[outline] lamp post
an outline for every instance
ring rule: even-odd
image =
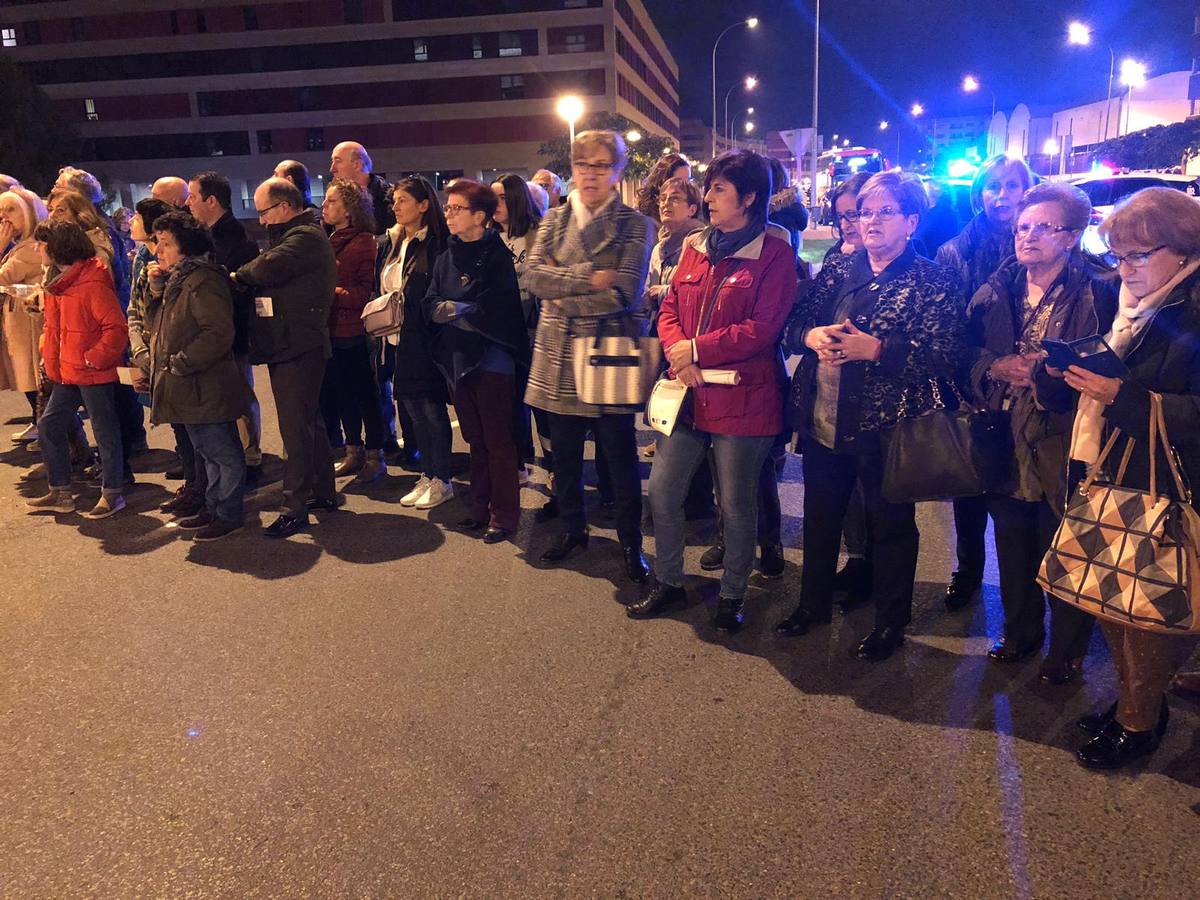
[[[1121,82],[1127,89],[1126,118],[1126,126],[1125,133],[1127,134],[1131,131],[1132,95],[1133,89],[1143,87],[1146,81],[1147,69],[1146,64],[1132,59],[1124,59],[1121,64],[1120,73]]]
[[[1078,20],[1068,23],[1067,38],[1068,44],[1076,46],[1089,46],[1092,42],[1092,27]],[[1109,45],[1108,50],[1110,57],[1110,67],[1108,72],[1103,140],[1108,140],[1111,114],[1111,105],[1113,84],[1116,70],[1114,49]]]
[[[811,145],[812,163],[810,181],[810,207],[813,219],[817,219],[818,207],[818,199],[817,189],[819,161],[819,133],[818,129],[819,119],[818,115],[819,107],[819,54],[820,32],[820,0],[815,0],[814,21],[813,95],[812,100],[812,138]]]
[[[734,117],[730,124],[730,140],[736,150],[737,136],[738,119],[743,113],[735,113]],[[742,127],[748,133],[753,130],[753,122],[745,122]],[[747,107],[744,112],[744,115],[749,116],[755,115],[755,107]]]
[[[575,137],[575,125],[584,112],[584,104],[582,99],[575,95],[567,95],[562,97],[557,101],[556,108],[557,115],[569,124],[569,140],[573,144]]]
[[[718,36],[713,46],[712,55],[712,107],[711,134],[713,155],[716,155],[716,146],[717,132],[716,127],[717,105],[717,71],[716,66],[717,50],[720,42],[725,35],[736,28],[744,26],[753,30],[758,26],[759,22],[758,18],[753,16],[741,21],[737,22],[725,28]]]
[[[740,85],[735,83],[726,93],[724,103],[724,119],[725,125],[723,134],[727,142],[730,138],[729,101],[731,93]],[[752,75],[747,75],[740,84],[748,92],[753,91],[758,84],[758,79]]]
[[[991,115],[989,119],[987,131],[988,143],[986,156],[992,156],[991,139],[991,130],[996,110],[996,97],[994,92],[989,86],[988,91],[991,96]],[[969,94],[977,92],[981,89],[981,84],[975,76],[969,74],[964,77],[962,84],[962,91]]]

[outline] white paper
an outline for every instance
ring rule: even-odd
[[[132,386],[134,382],[134,370],[130,367],[118,367],[116,369],[120,383],[123,384]]]
[[[263,296],[257,296],[255,299],[255,307],[256,315],[260,317],[273,317],[273,302],[271,297]]]
[[[736,385],[740,383],[740,373],[735,370],[705,369],[701,369],[701,374],[705,383],[717,385]]]

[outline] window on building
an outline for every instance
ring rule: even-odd
[[[502,57],[513,57],[522,55],[522,46],[520,34],[513,32],[501,32],[499,36],[499,55]]]
[[[428,43],[426,39],[422,38],[417,38],[413,40],[413,47],[414,61],[421,62],[428,61],[429,57]]]
[[[197,112],[199,116],[204,117],[212,115],[212,101],[210,96],[203,94],[197,94]]]
[[[89,98],[84,100],[86,118],[90,121],[96,121],[98,118],[94,99]]]
[[[317,90],[313,87],[308,86],[299,88],[297,98],[299,109],[303,111],[307,111],[316,110],[319,105],[319,100]]]
[[[175,10],[169,13],[170,23],[170,27],[171,33],[176,35],[179,34],[179,27],[178,14]]]
[[[258,153],[263,154],[271,154],[273,147],[273,139],[271,130],[258,130],[257,134]]]
[[[589,4],[589,0],[564,0],[563,4],[564,8],[570,9],[575,8],[586,8]]]
[[[364,20],[363,4],[362,0],[343,0],[344,21],[348,24],[361,24]]]
[[[195,10],[196,31],[199,33],[206,33],[207,29],[207,25],[205,13],[200,10]]]
[[[24,29],[25,43],[32,45],[41,44],[40,22],[36,20],[25,23]]]
[[[71,35],[73,40],[83,40],[85,37],[85,21],[81,18],[75,17],[70,19],[70,25]]]
[[[17,46],[16,28],[4,28],[0,30],[0,46],[7,47],[13,47]]]
[[[246,30],[259,30],[259,25],[256,6],[247,6],[243,8],[244,26]]]
[[[310,128],[306,129],[306,149],[310,151],[320,151],[325,149],[325,144],[323,128],[318,127],[316,128]]]
[[[501,99],[506,100],[522,99],[525,95],[525,83],[522,75],[502,75],[500,78],[500,87]]]
[[[482,59],[484,54],[483,51],[483,40],[482,36],[476,35],[472,37],[472,57],[475,59]]]
[[[585,34],[578,32],[573,32],[565,35],[565,44],[566,52],[571,53],[584,52],[587,48],[587,39]]]

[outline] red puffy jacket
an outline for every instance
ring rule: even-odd
[[[337,285],[329,322],[331,338],[346,338],[360,336],[366,333],[361,321],[362,309],[372,297],[375,276],[376,242],[370,233],[345,227],[335,232],[329,237],[336,256],[337,274]]]
[[[737,370],[741,378],[738,385],[705,385],[693,390],[693,413],[695,428],[709,433],[746,436],[778,435],[783,429],[783,384],[779,336],[793,305],[798,279],[791,244],[769,230],[714,266],[706,250],[707,229],[689,236],[658,317],[658,332],[665,350],[679,341],[695,339],[696,357],[701,369]]]
[[[98,256],[73,264],[45,289],[44,298],[45,321],[41,342],[41,351],[46,374],[53,382],[76,385],[96,385],[118,381],[116,367],[121,364],[128,344],[128,326],[119,304],[108,269]]]

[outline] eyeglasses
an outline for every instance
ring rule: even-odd
[[[890,206],[884,206],[877,210],[864,209],[858,210],[858,221],[870,221],[877,218],[882,221],[889,221],[901,214],[901,210]]]
[[[678,195],[668,195],[660,198],[660,206],[665,206],[677,204],[683,204],[688,202],[686,197]]]
[[[610,172],[614,167],[614,163],[610,162],[600,163],[593,163],[577,160],[572,160],[572,167],[582,173],[587,173],[604,174]]]
[[[852,224],[858,222],[861,217],[859,212],[855,211],[838,214],[838,219],[845,223]]]
[[[1112,255],[1118,266],[1122,264],[1127,264],[1133,268],[1141,268],[1147,265],[1151,256],[1164,249],[1166,245],[1160,245],[1152,249],[1131,253],[1123,256],[1113,253]]]
[[[1059,225],[1048,223],[1039,223],[1035,224],[1027,223],[1021,223],[1016,228],[1016,233],[1018,237],[1023,238],[1029,237],[1035,240],[1039,239],[1044,235],[1048,233],[1057,234],[1064,232],[1070,232],[1075,230],[1067,226]]]
[[[259,218],[261,218],[269,212],[283,203],[285,201],[280,201],[264,209],[260,210],[256,209],[256,212]]]
[[[470,212],[470,208],[467,206],[448,204],[443,208],[446,215],[457,215],[455,214]]]

